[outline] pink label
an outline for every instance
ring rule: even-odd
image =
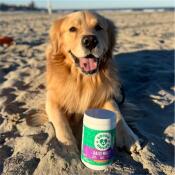
[[[84,156],[90,159],[95,160],[103,160],[101,161],[106,160],[108,160],[112,158],[113,154],[113,152],[111,148],[110,148],[106,150],[101,151],[94,148],[92,148],[86,145],[85,146],[84,144],[83,149]]]

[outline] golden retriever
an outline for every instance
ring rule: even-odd
[[[81,119],[85,111],[90,108],[101,108],[110,110],[116,112],[117,138],[117,146],[121,147],[125,146],[128,150],[133,151],[140,149],[138,138],[127,125],[120,112],[118,105],[115,101],[122,101],[121,91],[120,90],[121,86],[116,69],[112,61],[112,54],[115,44],[115,39],[116,29],[113,23],[109,20],[95,13],[88,11],[81,11],[79,12],[74,12],[59,19],[54,22],[50,30],[50,42],[46,51],[47,59],[47,89],[46,110],[49,120],[54,126],[57,139],[65,145],[69,145],[76,149],[77,145],[75,137],[72,130],[72,126],[80,127],[82,126],[77,124]]]

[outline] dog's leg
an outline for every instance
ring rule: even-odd
[[[125,121],[121,113],[117,104],[112,100],[107,102],[106,102],[102,108],[110,110],[116,113],[116,123],[117,121],[116,128],[116,143],[118,147],[125,147],[128,151],[133,152],[137,152],[141,149],[138,137],[137,137],[129,127]]]
[[[56,136],[59,141],[64,144],[76,149],[76,151],[78,150],[77,148],[76,141],[73,135],[72,131],[70,127],[67,119],[65,113],[60,110],[55,102],[54,103],[51,99],[47,98],[46,105],[46,110],[48,117],[49,121],[52,122],[52,123],[54,127]]]

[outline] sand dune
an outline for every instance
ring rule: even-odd
[[[174,51],[174,41],[175,37],[173,27],[174,21],[172,12],[135,13],[118,13],[114,11],[100,11],[101,14],[113,20],[118,27],[119,31],[114,58],[123,82],[125,88],[127,101],[136,105],[139,111],[135,112],[130,111],[122,111],[127,117],[129,113],[128,123],[141,139],[143,147],[139,154],[134,154],[130,155],[123,150],[116,150],[116,159],[113,165],[106,170],[101,172],[96,172],[84,167],[77,156],[71,150],[71,148],[61,145],[54,137],[54,130],[51,124],[47,123],[40,127],[31,127],[26,124],[26,118],[32,116],[40,114],[44,115],[43,111],[44,107],[45,91],[45,58],[44,53],[48,39],[48,30],[52,20],[62,15],[61,13],[50,16],[44,14],[4,13],[0,13],[0,35],[6,35],[14,38],[15,43],[9,47],[4,46],[0,46],[0,174],[7,175],[33,174],[38,175],[84,175],[96,173],[97,174],[135,174],[139,175],[146,174],[151,174],[155,175],[164,174],[168,175],[175,174],[173,158],[175,142],[174,134],[175,130],[173,105],[174,101],[174,67],[173,63]]]

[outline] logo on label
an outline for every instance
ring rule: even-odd
[[[111,134],[109,133],[100,133],[96,135],[95,138],[94,142],[95,148],[101,151],[109,149],[111,145]]]

